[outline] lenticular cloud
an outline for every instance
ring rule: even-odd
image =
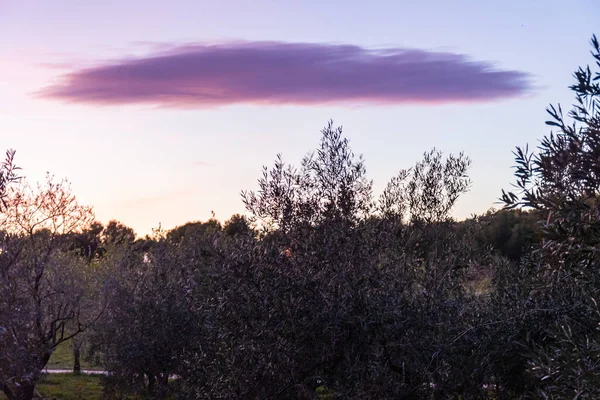
[[[130,104],[151,104],[165,107],[202,108],[242,103],[314,105],[327,104],[382,104],[480,102],[515,97],[528,93],[531,89],[530,76],[524,72],[499,69],[489,62],[476,61],[460,54],[400,48],[370,49],[349,45],[314,44],[273,42],[236,42],[214,45],[196,44],[181,46],[139,58],[119,60],[73,71],[63,76],[59,83],[42,89],[38,94],[42,97],[70,102],[111,105]]]

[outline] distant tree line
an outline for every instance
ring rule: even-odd
[[[455,202],[469,189],[470,160],[463,154],[446,156],[434,148],[411,168],[399,171],[378,197],[373,195],[363,159],[354,154],[342,130],[330,121],[323,130],[319,146],[296,167],[286,164],[281,156],[259,177],[257,190],[241,192],[248,216],[234,215],[227,221],[192,222],[168,231],[158,230],[143,238],[115,220],[105,226],[94,221],[90,208],[79,205],[66,183],[49,178],[46,184],[33,189],[18,178],[11,151],[0,169],[0,388],[10,400],[31,400],[42,371],[58,344],[71,341],[77,370],[82,356],[95,359],[110,373],[103,379],[106,398],[126,398],[131,395],[160,399],[427,399],[600,398],[600,310],[597,303],[600,293],[600,74],[586,67],[575,72],[575,104],[566,117],[560,106],[548,108],[555,132],[545,137],[536,151],[516,148],[516,189],[502,192],[503,209],[457,222],[450,215]],[[594,36],[592,56],[600,69],[600,46]]]

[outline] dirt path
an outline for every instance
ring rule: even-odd
[[[44,373],[53,374],[69,373],[73,373],[73,369],[44,369],[43,371]],[[82,369],[81,372],[83,374],[93,374],[108,375],[108,371],[98,370],[88,370]]]

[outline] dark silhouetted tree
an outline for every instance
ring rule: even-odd
[[[577,100],[566,117],[561,107],[550,106],[547,110],[551,117],[547,124],[558,130],[545,136],[535,152],[520,148],[515,151],[517,186],[516,193],[504,192],[502,197],[508,207],[531,207],[543,216],[541,244],[525,267],[531,270],[533,286],[528,298],[534,301],[534,307],[540,309],[546,323],[532,327],[532,332],[541,331],[538,338],[530,343],[531,351],[529,369],[536,381],[536,395],[545,398],[600,398],[600,368],[597,361],[600,354],[600,337],[598,329],[600,314],[597,302],[600,292],[600,71],[600,46],[595,35],[592,39],[593,53],[597,69],[593,73],[590,67],[580,68],[574,74],[576,81],[571,87]]]

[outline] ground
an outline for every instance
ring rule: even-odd
[[[37,384],[36,389],[45,399],[68,400],[77,400],[81,399],[98,400],[102,399],[102,387],[100,375],[85,375],[77,376],[70,373],[62,373],[60,374],[48,374]],[[47,369],[61,369],[72,370],[73,366],[73,359],[71,341],[61,343],[52,355],[47,365]],[[81,360],[81,368],[85,370],[101,370],[102,367],[88,361],[82,355]],[[0,400],[4,400],[7,398],[0,392]]]
[[[69,372],[64,374],[49,374],[43,377],[36,387],[36,389],[45,399],[68,400],[102,400],[102,390],[101,377],[98,375],[81,375],[77,376]],[[0,400],[6,400],[6,397],[0,393]]]
[[[70,341],[68,341],[60,344],[56,349],[52,355],[47,365],[47,369],[63,369],[72,370],[73,364],[72,346]],[[102,370],[102,367],[96,364],[89,362],[86,358],[82,353],[81,360],[81,368],[84,370]]]

